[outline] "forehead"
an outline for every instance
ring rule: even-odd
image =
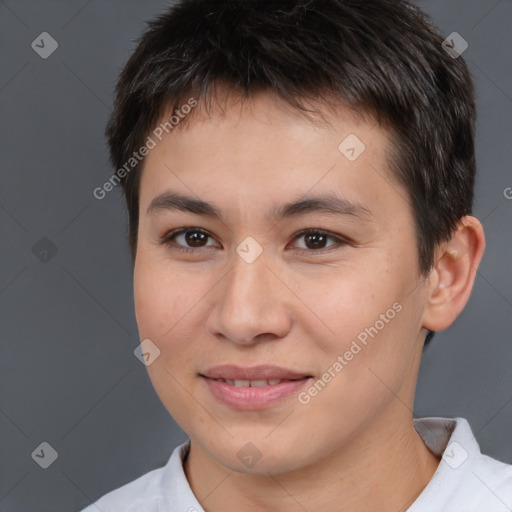
[[[306,117],[288,105],[267,94],[261,94],[244,103],[234,95],[219,109],[206,112],[200,103],[183,126],[163,134],[160,140],[154,136],[155,146],[146,157],[141,182],[140,199],[141,213],[146,211],[155,197],[169,190],[196,197],[223,210],[237,211],[256,209],[262,212],[277,211],[279,206],[302,196],[321,195],[331,192],[352,203],[361,205],[377,217],[402,209],[402,215],[410,213],[410,206],[406,191],[398,183],[390,170],[388,154],[391,147],[390,134],[371,119],[364,119],[349,109],[340,106],[335,110],[323,110],[324,119]],[[167,113],[162,119],[163,124],[172,113]]]

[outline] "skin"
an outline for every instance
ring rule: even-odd
[[[192,489],[206,511],[394,511],[405,510],[427,485],[439,463],[413,428],[412,411],[415,387],[426,329],[441,330],[449,326],[467,303],[485,244],[481,224],[473,217],[464,217],[453,239],[437,248],[434,267],[428,277],[420,276],[412,212],[407,192],[393,178],[385,155],[391,143],[385,130],[341,107],[332,114],[329,124],[311,122],[264,92],[243,103],[231,94],[222,113],[214,109],[208,117],[199,105],[189,121],[162,139],[146,158],[140,189],[140,218],[134,276],[135,309],[141,341],[148,338],[160,349],[160,356],[147,367],[152,384],[167,410],[192,440],[184,471]],[[320,378],[365,328],[370,327],[397,301],[403,308],[308,404],[301,404],[295,394],[261,411],[239,411],[217,401],[197,374],[212,366],[229,363],[244,366],[275,364]],[[290,202],[303,195],[334,191],[372,211],[371,219],[315,213],[277,221],[268,216],[272,206]],[[148,205],[157,195],[171,190],[214,203],[222,211],[223,220],[172,210],[147,213]],[[167,246],[160,241],[171,231],[184,226],[206,230],[210,236],[194,247],[181,235]],[[341,141],[353,132],[367,147],[355,161],[350,161],[337,149]],[[253,263],[246,263],[235,250],[248,235],[254,238],[264,251]],[[295,234],[308,227],[327,231],[334,236],[315,246]],[[248,468],[236,455],[250,441],[262,456],[254,466]],[[348,238],[350,243],[337,245],[337,238]],[[180,252],[176,247],[191,248],[193,253]]]

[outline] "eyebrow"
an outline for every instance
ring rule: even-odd
[[[353,203],[347,199],[331,193],[323,193],[301,198],[295,201],[278,206],[274,206],[271,210],[271,218],[278,220],[295,217],[310,213],[324,213],[345,216],[352,216],[367,220],[373,220],[374,217],[370,210],[360,203]],[[165,192],[152,200],[147,209],[147,214],[170,210],[182,211],[202,216],[223,219],[222,211],[213,204],[193,197],[171,192]]]

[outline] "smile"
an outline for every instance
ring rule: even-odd
[[[299,393],[301,389],[311,380],[311,377],[305,377],[293,380],[289,379],[270,379],[246,380],[214,379],[203,376],[201,376],[207,386],[208,391],[215,400],[234,409],[243,410],[259,410],[269,408],[284,400],[286,398]]]

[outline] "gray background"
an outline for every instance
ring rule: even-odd
[[[160,403],[143,366],[133,353],[139,342],[133,310],[131,265],[126,237],[124,205],[118,188],[99,201],[91,193],[111,175],[103,132],[111,106],[115,79],[148,21],[163,10],[169,2],[124,0],[101,1],[9,0],[0,2],[0,106],[1,175],[0,210],[1,246],[0,295],[2,354],[0,361],[0,510],[11,512],[78,511],[104,494],[166,463],[173,448],[187,438]],[[475,78],[479,115],[477,130],[478,176],[474,214],[483,221],[488,245],[469,304],[451,328],[436,335],[423,360],[418,383],[415,416],[467,417],[484,452],[512,464],[512,347],[509,339],[512,325],[511,227],[512,200],[507,200],[503,191],[512,185],[512,59],[512,2],[508,0],[420,1],[445,35],[458,31],[470,44],[464,55]],[[59,42],[57,51],[43,60],[30,45],[45,30]],[[58,451],[58,459],[47,469],[40,468],[30,455],[44,441]]]

